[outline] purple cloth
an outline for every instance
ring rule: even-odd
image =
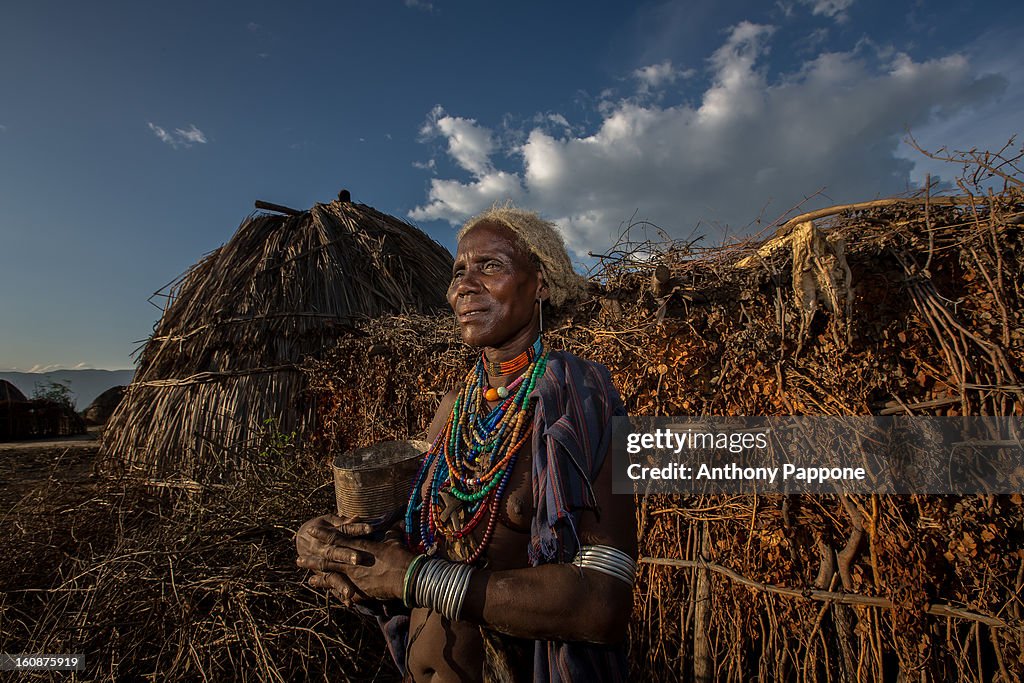
[[[626,416],[626,410],[606,368],[564,352],[550,352],[546,371],[533,393],[538,397],[533,426],[533,483],[535,508],[529,552],[531,566],[571,561],[580,546],[577,531],[580,511],[597,507],[591,486],[611,445],[612,416]],[[625,644],[606,646],[575,642],[537,640],[534,649],[534,682],[623,681],[628,680],[628,660]]]

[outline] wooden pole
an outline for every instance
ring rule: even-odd
[[[709,639],[709,632],[711,612],[710,597],[710,581],[709,570],[705,567],[700,567],[696,572],[694,632],[694,680],[698,683],[712,683],[714,679],[714,664]],[[697,544],[697,557],[703,557],[706,550],[710,549],[710,536],[707,522],[700,522],[701,529],[699,540]]]
[[[294,209],[280,205],[260,200],[255,200],[255,208],[295,216],[305,212]]]

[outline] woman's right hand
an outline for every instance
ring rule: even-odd
[[[346,577],[340,574],[318,570],[317,565],[325,560],[325,551],[333,545],[317,539],[312,532],[316,529],[332,531],[345,536],[354,537],[368,536],[374,530],[370,524],[359,522],[332,514],[328,514],[309,520],[301,526],[295,536],[298,566],[313,570],[313,575],[310,580],[312,586],[328,588],[348,606],[355,602],[362,602],[362,596]]]

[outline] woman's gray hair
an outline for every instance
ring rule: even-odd
[[[562,237],[554,224],[541,218],[537,213],[517,208],[509,204],[495,206],[469,219],[459,231],[457,238],[461,240],[468,231],[484,222],[505,226],[514,233],[524,250],[536,258],[549,293],[549,302],[556,315],[567,313],[572,304],[581,299],[586,291],[586,281],[573,268]]]

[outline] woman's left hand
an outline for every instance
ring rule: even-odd
[[[378,542],[354,538],[326,528],[318,527],[308,532],[321,543],[313,555],[300,558],[299,566],[328,574],[312,577],[311,584],[334,590],[336,582],[331,582],[329,573],[343,574],[359,592],[366,596],[380,600],[401,600],[405,572],[415,555],[407,550],[397,540]]]

